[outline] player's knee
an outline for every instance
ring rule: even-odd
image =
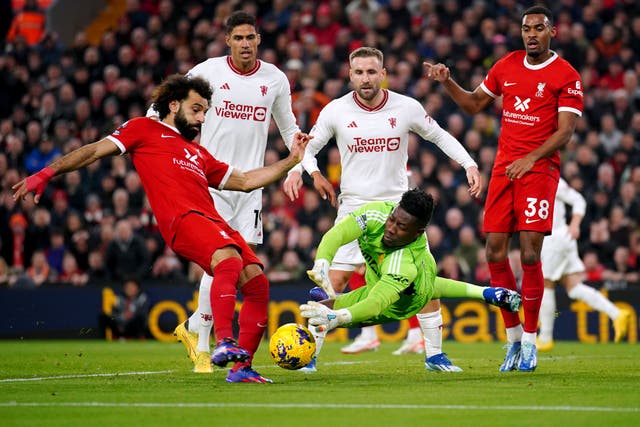
[[[259,274],[251,279],[241,286],[240,291],[245,301],[268,302],[269,296],[269,284],[268,280],[264,274]]]

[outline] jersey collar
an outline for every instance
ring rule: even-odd
[[[382,100],[377,106],[373,107],[369,107],[364,104],[360,101],[359,100],[355,91],[353,91],[352,95],[355,103],[361,108],[366,111],[371,112],[377,111],[383,108],[388,100],[389,96],[388,92],[386,89],[382,89],[383,94],[383,98]]]
[[[256,64],[254,68],[246,72],[243,72],[234,66],[232,60],[231,56],[227,56],[227,63],[228,65],[234,73],[245,76],[249,76],[254,74],[257,72],[261,65],[261,61],[258,59],[256,60]]]
[[[551,50],[550,52],[552,53],[551,57],[544,62],[540,64],[533,65],[528,63],[526,53],[525,51],[525,55],[523,61],[525,68],[533,70],[538,70],[543,68],[547,66],[554,61],[559,57],[557,53],[555,51]]]

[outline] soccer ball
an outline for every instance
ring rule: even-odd
[[[290,370],[297,370],[309,364],[312,360],[315,354],[316,345],[314,337],[306,327],[295,323],[289,323],[278,328],[270,338],[269,349],[271,357],[279,367]]]

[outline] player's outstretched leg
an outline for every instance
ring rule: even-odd
[[[483,290],[483,296],[485,301],[502,309],[512,312],[518,312],[521,305],[521,298],[518,292],[508,289],[500,287],[488,287]]]

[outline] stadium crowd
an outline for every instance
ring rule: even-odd
[[[116,157],[54,180],[36,206],[31,197],[15,203],[10,187],[28,174],[36,172],[58,156],[105,135],[130,118],[145,115],[151,91],[167,75],[186,72],[203,59],[225,54],[224,20],[234,10],[242,8],[258,16],[261,33],[260,58],[278,65],[290,80],[294,112],[303,131],[309,131],[324,104],[349,91],[347,56],[357,46],[375,46],[384,52],[388,75],[385,87],[418,99],[438,122],[463,143],[477,162],[486,184],[495,155],[500,125],[499,102],[490,110],[471,116],[463,114],[438,85],[423,78],[422,60],[445,63],[462,87],[476,87],[490,66],[509,51],[521,48],[520,12],[537,2],[504,0],[406,0],[298,1],[130,0],[116,28],[104,33],[98,46],[90,45],[86,33],[78,32],[70,45],[64,45],[54,32],[44,32],[35,43],[19,33],[3,34],[0,62],[0,286],[24,286],[66,283],[78,286],[123,283],[126,279],[163,281],[190,286],[199,280],[198,267],[186,263],[166,248],[158,232],[138,176],[127,157]],[[585,110],[570,144],[562,153],[562,176],[587,199],[588,207],[578,244],[592,285],[618,289],[640,284],[640,7],[635,0],[562,0],[546,3],[554,12],[558,34],[551,46],[580,72],[584,87]],[[443,276],[483,284],[490,282],[481,222],[484,200],[469,197],[464,171],[430,144],[422,144],[418,136],[412,134],[407,169],[412,185],[426,189],[438,202],[428,233],[429,244]],[[331,227],[336,212],[308,185],[298,201],[291,203],[277,184],[264,191],[263,217],[266,243],[257,249],[272,282],[300,279],[311,263],[320,237]],[[338,188],[340,177],[340,157],[333,145],[319,155],[322,173]],[[286,156],[287,150],[273,122],[266,163]]]

